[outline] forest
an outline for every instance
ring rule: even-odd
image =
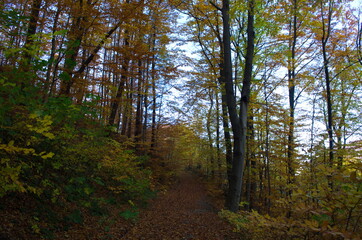
[[[362,4],[354,0],[51,0],[1,0],[0,8],[0,239],[221,239],[357,239],[362,238]],[[203,234],[174,235],[160,232],[153,238],[141,234],[149,208],[179,218],[189,206],[195,205],[194,214],[205,214],[210,224]],[[167,226],[173,228],[194,220],[190,217]],[[202,208],[192,199],[213,199],[213,206],[204,200]],[[207,230],[225,224],[219,236]],[[126,234],[139,231],[139,236]],[[197,217],[195,224],[203,221]],[[177,202],[185,197],[185,203]]]

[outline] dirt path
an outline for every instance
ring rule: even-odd
[[[125,240],[183,240],[232,240],[240,239],[236,234],[232,232],[232,228],[217,216],[217,211],[211,205],[204,187],[195,177],[189,174],[184,174],[175,188],[168,191],[165,195],[161,196],[151,203],[150,208],[144,212],[137,223],[122,239]]]

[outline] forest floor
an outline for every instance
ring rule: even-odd
[[[192,174],[184,173],[179,179],[174,188],[172,188],[163,195],[159,196],[151,202],[149,208],[145,210],[141,213],[139,221],[129,230],[122,240],[179,240],[232,240],[240,239],[240,236],[232,231],[232,227],[218,216],[218,210],[214,206],[211,198],[208,194],[204,185],[198,177]]]
[[[150,200],[145,209],[136,209],[137,215],[132,217],[132,211],[129,220],[119,215],[126,210],[118,205],[111,205],[106,215],[101,216],[93,215],[86,211],[83,211],[83,219],[81,224],[71,224],[67,230],[54,231],[52,235],[49,233],[46,239],[61,240],[69,239],[76,240],[169,240],[236,240],[241,238],[237,233],[233,232],[233,227],[218,216],[218,212],[222,206],[222,201],[221,197],[212,196],[212,187],[196,175],[189,173],[184,173],[174,181],[174,184],[166,191],[159,192],[157,197]],[[46,225],[39,223],[37,217],[34,217],[34,212],[41,212],[46,215],[47,211],[51,216],[53,212],[61,212],[61,206],[53,206],[55,209],[47,209],[46,206],[37,206],[33,200],[25,198],[23,199],[19,198],[16,202],[11,199],[3,203],[6,208],[2,208],[0,203],[0,219],[7,220],[0,222],[0,240],[32,240],[45,239],[34,233],[39,228],[45,229]]]

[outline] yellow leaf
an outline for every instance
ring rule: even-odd
[[[50,139],[54,139],[55,137],[56,136],[52,133],[47,132],[47,133],[42,134],[46,137]]]
[[[52,158],[55,154],[51,152],[48,153],[44,155],[40,154],[43,159]]]

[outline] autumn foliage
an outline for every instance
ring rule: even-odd
[[[0,217],[0,238],[40,239],[61,239],[69,233],[75,240],[85,228],[90,236],[99,233],[96,238],[121,238],[137,220],[150,198],[172,186],[182,172],[189,171],[203,176],[210,185],[209,194],[227,203],[219,215],[228,221],[247,239],[361,239],[362,214],[361,115],[362,110],[361,15],[353,1],[321,0],[279,0],[275,1],[253,0],[228,1],[130,0],[89,1],[79,0],[7,0],[0,3]],[[108,232],[116,225],[125,227],[112,230],[113,236]]]
[[[232,191],[241,196],[237,206],[225,206],[232,212],[224,211],[220,214],[234,224],[237,231],[243,232],[249,239],[359,239],[361,235],[361,134],[360,130],[361,94],[361,66],[359,60],[360,45],[355,42],[361,35],[360,16],[355,8],[349,5],[350,1],[305,1],[301,0],[263,1],[225,1],[176,1],[184,13],[188,15],[188,31],[198,47],[199,58],[195,59],[195,71],[187,83],[187,92],[193,96],[184,104],[193,110],[188,116],[193,118],[198,115],[201,128],[192,126],[209,143],[209,159],[213,159],[211,148],[217,153],[222,152],[224,176],[220,180],[219,187],[227,177],[229,185],[236,182],[235,178],[241,181],[241,186]],[[245,95],[250,68],[252,63],[252,74],[250,96]],[[246,142],[235,145],[247,131]],[[256,48],[254,54],[250,56],[251,46]],[[247,103],[249,108],[247,113],[243,112]],[[228,26],[230,33],[224,31]],[[225,36],[231,38],[229,43]],[[204,161],[203,166],[209,165]]]

